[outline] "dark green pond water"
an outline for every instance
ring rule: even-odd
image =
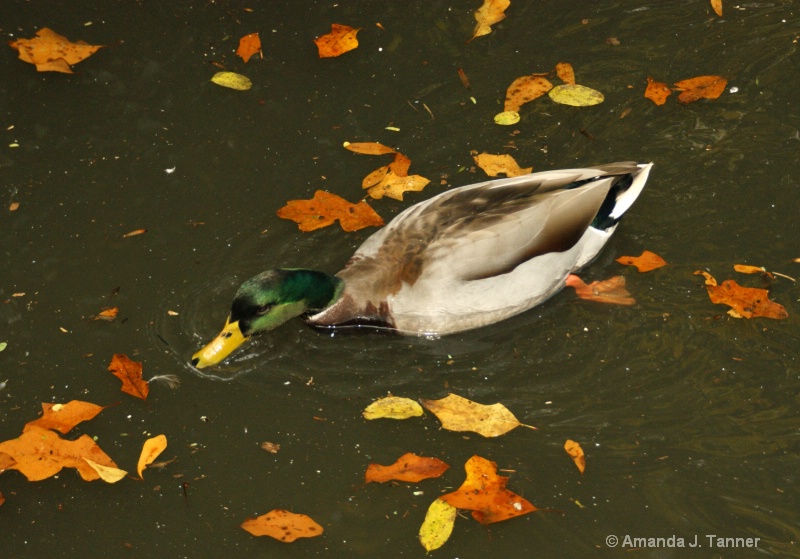
[[[142,442],[157,433],[167,435],[166,466],[113,485],[83,482],[73,469],[34,484],[13,470],[0,474],[2,557],[424,557],[416,535],[430,501],[464,481],[463,462],[477,453],[509,471],[509,487],[545,511],[485,527],[464,514],[447,544],[431,556],[455,558],[630,556],[655,557],[800,557],[800,377],[797,285],[781,276],[771,283],[771,298],[787,307],[788,320],[736,320],[710,302],[697,270],[762,288],[764,279],[734,273],[733,264],[752,264],[795,277],[800,275],[799,199],[800,8],[790,0],[726,3],[722,19],[703,1],[515,1],[491,34],[468,43],[479,2],[275,1],[66,2],[3,0],[0,31],[7,42],[49,27],[71,39],[109,45],[75,67],[75,75],[38,73],[6,46],[0,61],[0,341],[9,344],[0,357],[0,440],[14,439],[46,402],[89,401],[112,406],[65,436],[91,435],[121,468],[134,472]],[[280,265],[337,271],[372,230],[346,233],[335,227],[304,234],[274,214],[288,199],[309,198],[319,188],[358,201],[363,177],[389,159],[347,153],[343,141],[377,141],[397,147],[432,184],[401,201],[371,201],[384,219],[451,186],[484,180],[471,172],[472,152],[508,153],[536,171],[626,160],[656,163],[647,187],[599,258],[582,275],[589,280],[624,274],[637,305],[613,307],[582,302],[565,290],[538,308],[500,324],[435,340],[318,333],[297,320],[257,340],[204,376],[187,365],[192,352],[219,331],[238,283],[264,269]],[[442,430],[433,416],[399,422],[363,420],[362,408],[388,393],[413,398],[441,398],[451,391],[485,404],[501,402],[538,431],[518,429],[496,439]],[[492,123],[509,84],[520,75],[550,71],[558,61],[573,64],[579,82],[604,92],[605,102],[589,109],[557,105],[544,98],[523,106],[521,123],[505,128]],[[309,515],[324,527],[324,536],[287,545],[243,532],[241,522],[279,507]],[[442,478],[413,484],[362,484],[368,463],[389,464],[405,452],[439,457],[453,466]],[[669,83],[707,73],[728,77],[726,92],[717,100],[680,105],[673,96],[661,107],[642,97],[648,76]],[[154,383],[146,403],[124,394],[106,368],[116,352],[144,363],[144,376],[178,375],[178,389]],[[312,39],[329,31],[331,22],[360,27],[358,50],[320,61]],[[670,265],[646,275],[613,261],[646,249],[659,253]],[[253,89],[239,93],[210,83],[218,64],[251,77]],[[265,54],[245,64],[234,54],[240,36],[259,31]],[[582,443],[589,466],[581,477],[561,447],[568,437]],[[625,543],[627,538],[682,538],[691,549]],[[756,548],[719,548],[707,537],[759,538]],[[119,306],[118,320],[108,323],[89,318],[107,306]],[[277,455],[259,448],[265,441],[281,444]],[[472,90],[463,89],[456,68],[468,74]]]

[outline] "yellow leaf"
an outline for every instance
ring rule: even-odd
[[[430,181],[426,178],[419,175],[401,176],[396,175],[393,171],[389,170],[378,183],[368,189],[368,194],[375,199],[380,199],[385,196],[402,201],[404,192],[413,191],[421,191]]]
[[[504,111],[494,116],[494,122],[499,125],[504,125],[504,126],[516,124],[520,121],[520,116],[518,112],[514,111]]]
[[[380,418],[401,419],[422,416],[424,412],[421,406],[415,401],[408,398],[389,396],[375,401],[371,404],[363,411],[363,415],[367,420],[371,420]]]
[[[450,394],[441,400],[421,400],[423,406],[436,415],[441,422],[444,429],[455,431],[473,431],[485,437],[495,437],[503,434],[521,425],[534,429],[534,427],[521,424],[513,414],[502,404],[484,405],[476,403],[455,394]]]
[[[500,174],[504,174],[509,177],[519,176],[531,173],[533,167],[525,168],[521,168],[510,154],[503,154],[495,155],[486,153],[482,153],[473,157],[476,164],[490,176],[494,177]]]
[[[428,552],[440,548],[449,538],[452,532],[457,512],[457,508],[442,500],[437,498],[431,504],[427,512],[419,531],[419,541]]]
[[[143,471],[145,467],[153,462],[167,446],[167,438],[162,434],[145,441],[137,466],[137,471],[140,478],[143,477]]]
[[[491,26],[505,19],[504,11],[510,6],[510,0],[484,0],[482,6],[475,12],[474,16],[477,22],[473,35],[467,42],[472,41],[475,37],[486,35],[492,32]]]
[[[211,79],[211,81],[221,86],[241,91],[248,90],[252,87],[252,82],[245,76],[232,72],[217,72]]]
[[[102,480],[108,483],[115,483],[121,480],[127,475],[126,471],[116,468],[99,464],[86,458],[83,458],[97,473]]]
[[[567,453],[572,459],[582,475],[584,473],[586,464],[585,456],[580,444],[568,438],[564,445],[564,448]]]
[[[598,91],[582,85],[572,85],[567,84],[557,86],[550,90],[548,94],[553,101],[557,103],[573,106],[589,106],[596,105],[604,101],[604,97],[602,93]]]

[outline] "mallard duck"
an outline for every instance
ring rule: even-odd
[[[622,215],[629,209],[643,189],[652,165],[623,162],[585,168],[545,171],[454,188],[408,208],[365,241],[340,272],[334,275],[308,269],[277,269],[265,271],[244,282],[236,293],[223,332],[191,357],[197,369],[219,363],[253,334],[271,330],[294,317],[303,316],[310,325],[326,327],[356,324],[387,328],[410,335],[444,335],[480,327],[514,316],[543,302],[564,287],[567,277],[593,260],[614,232]]]

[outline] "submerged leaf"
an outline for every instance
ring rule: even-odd
[[[386,466],[378,464],[369,464],[365,476],[366,483],[375,482],[385,482],[394,480],[408,482],[416,482],[426,479],[439,477],[449,468],[448,464],[436,458],[419,456],[412,453],[406,453],[390,465]]]
[[[298,514],[282,509],[276,509],[266,514],[246,521],[240,526],[255,536],[269,536],[283,542],[292,542],[299,538],[314,537],[323,534],[323,528],[311,518],[303,514]]]
[[[437,498],[430,505],[419,531],[419,541],[428,552],[440,548],[449,538],[453,529],[458,509],[442,499]]]
[[[365,408],[363,415],[367,420],[371,420],[380,418],[399,419],[422,416],[424,412],[420,404],[415,401],[408,398],[389,396],[375,401]]]
[[[442,428],[453,431],[473,431],[485,437],[495,437],[504,434],[522,424],[517,419],[505,406],[499,403],[491,405],[482,405],[454,394],[450,394],[441,400],[421,400],[422,405],[437,416],[442,424]]]
[[[328,226],[338,220],[343,230],[348,231],[355,231],[370,226],[380,226],[384,224],[382,219],[366,202],[362,201],[356,204],[352,204],[338,196],[318,189],[311,200],[292,200],[277,211],[278,217],[295,221],[301,231],[311,231]]]
[[[624,276],[615,276],[606,280],[596,281],[588,285],[576,275],[571,274],[567,277],[566,286],[574,288],[577,296],[582,299],[603,303],[623,305],[633,305],[636,301],[631,296],[625,287],[626,282]]]

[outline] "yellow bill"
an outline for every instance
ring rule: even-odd
[[[234,322],[230,322],[230,318],[228,318],[224,327],[219,335],[192,356],[192,365],[199,369],[218,364],[223,360],[248,339],[241,332],[238,321]]]

